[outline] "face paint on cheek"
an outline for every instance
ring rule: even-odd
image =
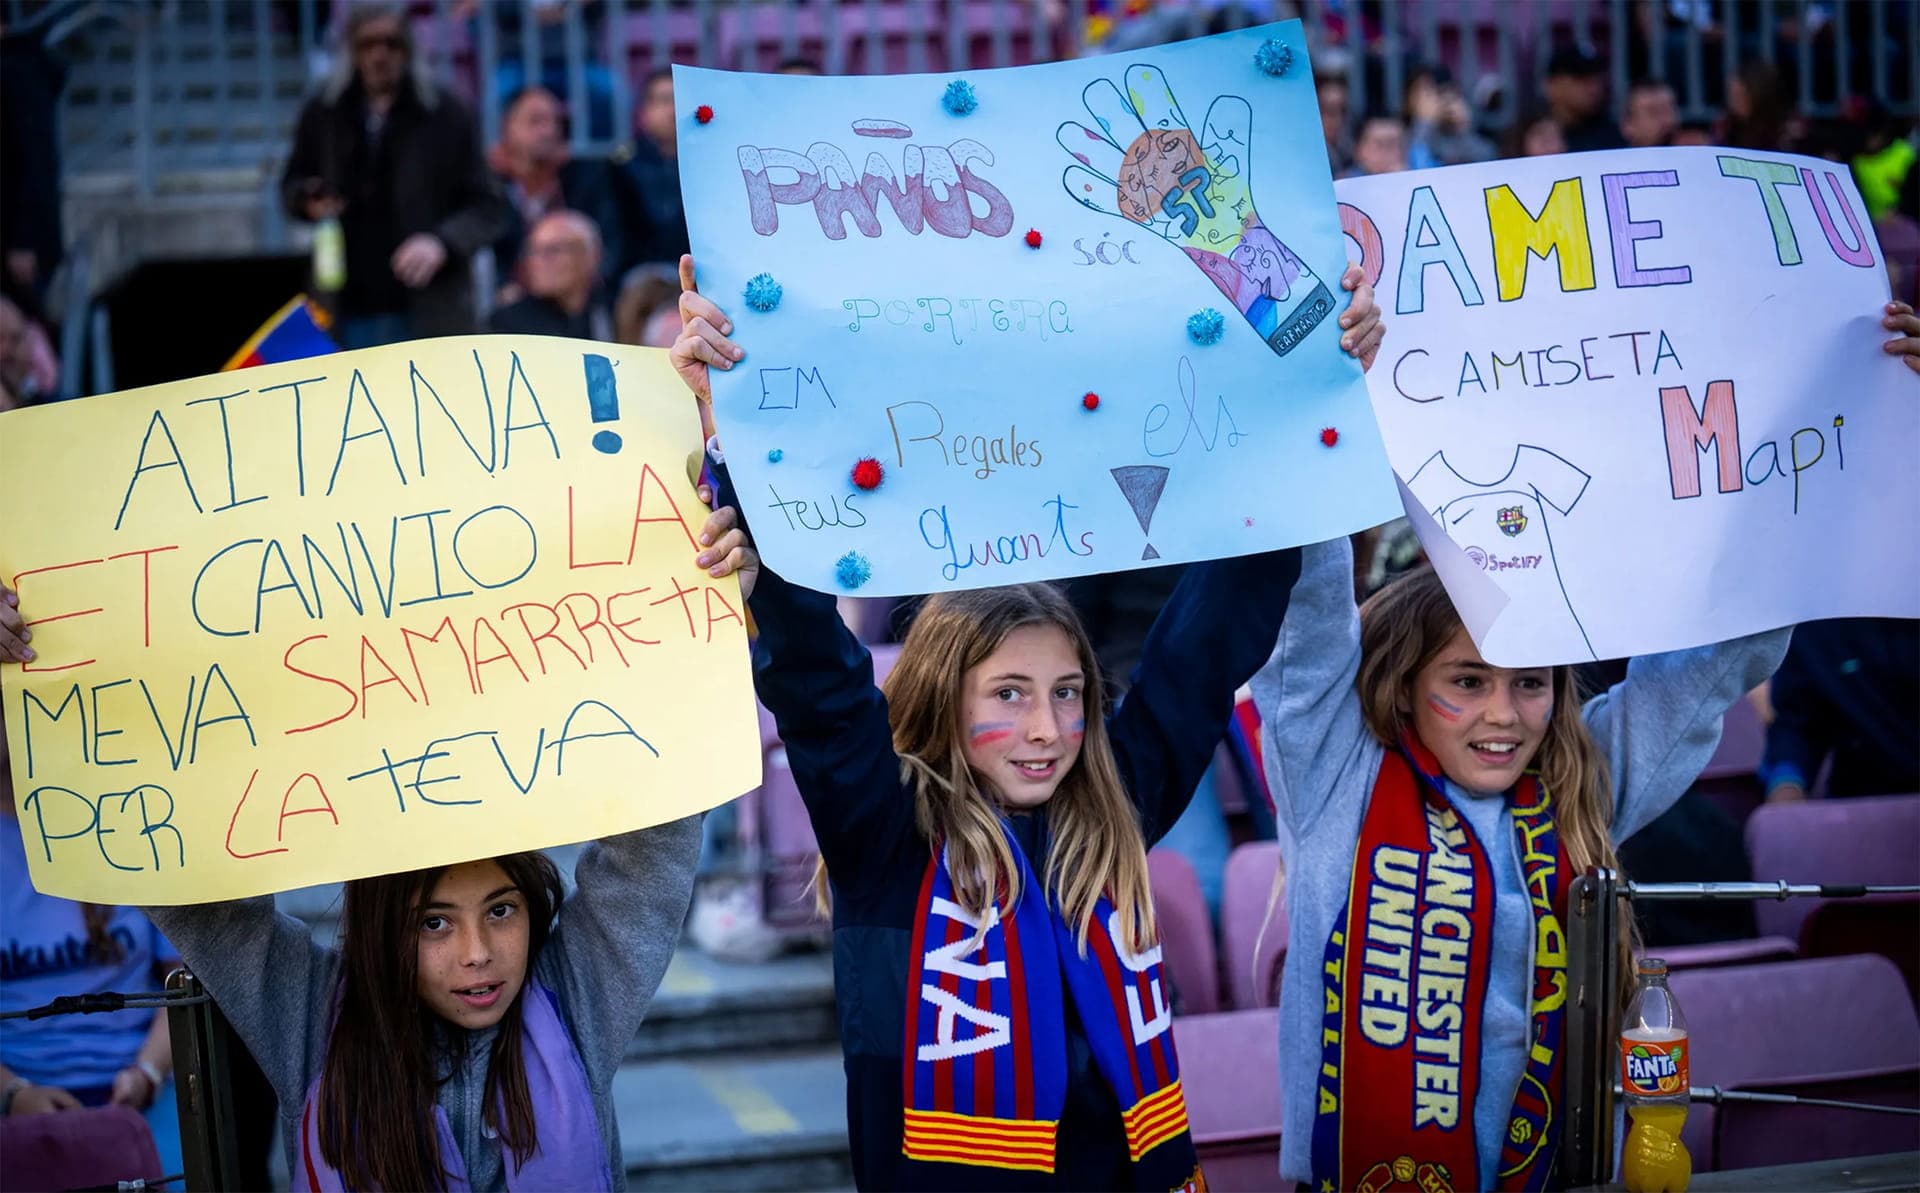
[[[1075,740],[1079,740],[1083,738],[1085,729],[1085,720],[1084,718],[1073,721],[1067,731],[1068,737]]]
[[[1450,703],[1438,695],[1428,695],[1427,700],[1429,705],[1437,715],[1450,722],[1458,722],[1465,715],[1465,710]]]
[[[974,744],[985,745],[1004,740],[1012,736],[1015,722],[1007,721],[991,722],[976,723],[969,726],[969,737]]]

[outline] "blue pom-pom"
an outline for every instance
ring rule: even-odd
[[[763,272],[751,278],[746,285],[744,293],[746,303],[752,309],[762,312],[771,311],[779,305],[783,295],[783,288],[770,274]]]
[[[955,79],[948,84],[942,96],[942,104],[948,112],[956,116],[964,116],[974,111],[979,104],[972,85],[965,80]]]
[[[871,565],[865,556],[856,551],[850,551],[837,560],[835,568],[836,577],[841,586],[848,589],[858,589],[871,578]]]
[[[784,451],[779,448],[772,448],[767,453],[767,462],[776,464],[781,462],[784,457]]]
[[[1187,322],[1187,331],[1190,338],[1195,342],[1202,345],[1212,345],[1220,340],[1224,332],[1225,321],[1223,315],[1218,311],[1209,307],[1197,312],[1190,316]]]
[[[1277,77],[1285,74],[1292,64],[1293,57],[1290,47],[1278,39],[1268,39],[1256,51],[1254,57],[1255,66],[1267,75]]]

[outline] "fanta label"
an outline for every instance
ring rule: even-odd
[[[1621,1075],[1623,1091],[1629,1097],[1671,1097],[1686,1093],[1690,1087],[1687,1047],[1687,1040],[1683,1038],[1665,1041],[1621,1039]]]

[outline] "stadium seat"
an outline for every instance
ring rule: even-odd
[[[1920,795],[1811,800],[1767,805],[1756,811],[1744,829],[1755,880],[1835,884],[1920,884]],[[1759,934],[1799,939],[1801,924],[1822,901],[1801,898],[1757,903],[1755,911]]]
[[[1791,960],[1798,954],[1794,940],[1776,936],[1741,940],[1711,942],[1698,944],[1649,947],[1644,953],[1665,960],[1670,971],[1737,965],[1751,965],[1765,962]]]
[[[1282,1182],[1277,1168],[1281,1119],[1277,1010],[1269,1008],[1175,1017],[1173,1028],[1191,1129],[1209,1189],[1215,1193],[1291,1189],[1293,1182]]]
[[[1207,1014],[1220,1010],[1219,972],[1211,921],[1195,872],[1185,857],[1169,849],[1157,848],[1147,854],[1148,874],[1159,927],[1165,972],[1172,986],[1171,999],[1176,1015]]]
[[[0,1120],[0,1153],[6,1157],[0,1168],[0,1191],[130,1187],[120,1183],[164,1177],[151,1131],[139,1112],[125,1106],[107,1106],[39,1115],[10,1115]]]
[[[1912,1106],[1920,1096],[1920,1023],[1904,982],[1892,964],[1879,956],[1852,956],[1745,966],[1695,969],[1673,973],[1670,984],[1690,1027],[1692,1085],[1849,1099]],[[1853,1111],[1789,1106],[1727,1106],[1694,1105],[1683,1133],[1697,1170],[1786,1163],[1920,1149],[1920,1120]]]
[[[768,752],[761,795],[761,829],[767,868],[767,891],[764,910],[769,922],[778,928],[812,921],[815,913],[808,886],[814,874],[819,848],[806,807],[796,785],[784,747],[776,745]]]
[[[1242,1009],[1277,1006],[1280,976],[1287,948],[1288,928],[1284,889],[1276,903],[1269,923],[1268,911],[1280,862],[1280,846],[1274,842],[1252,842],[1235,849],[1226,863],[1221,910],[1221,961],[1224,977],[1223,987],[1233,1008]]]

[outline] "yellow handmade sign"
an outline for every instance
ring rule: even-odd
[[[688,458],[700,445],[696,411],[661,352],[551,338],[477,337],[427,341],[246,370],[0,416],[0,577],[18,591],[38,658],[0,671],[17,813],[35,887],[46,893],[103,903],[168,904],[231,898],[584,840],[679,818],[736,796],[759,782],[759,753],[740,592],[694,563],[704,510],[689,481]]]

